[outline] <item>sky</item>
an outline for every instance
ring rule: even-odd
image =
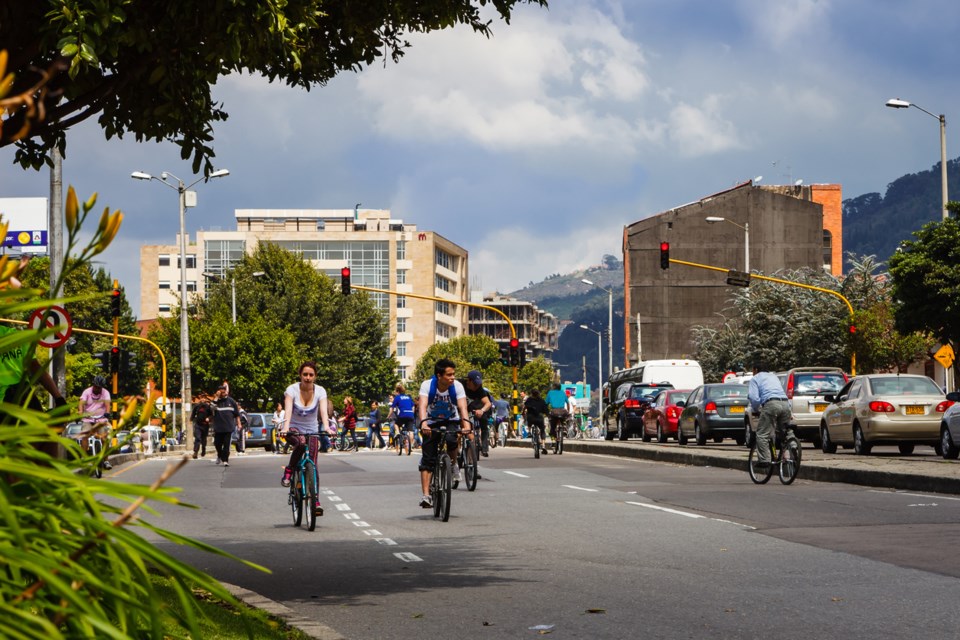
[[[919,0],[909,3],[878,0],[552,0],[550,8],[519,6],[509,26],[495,19],[490,40],[463,27],[409,37],[412,46],[398,64],[380,63],[307,92],[256,77],[235,75],[220,79],[213,92],[231,117],[215,127],[215,167],[229,169],[230,176],[197,185],[198,207],[187,210],[187,231],[235,229],[234,210],[251,208],[304,209],[391,209],[393,217],[441,234],[468,250],[471,286],[487,291],[509,292],[546,276],[599,264],[604,253],[621,257],[623,226],[762,175],[762,184],[840,183],[845,199],[878,191],[903,174],[930,169],[940,160],[939,123],[918,109],[889,109],[883,103],[896,96],[947,117],[947,157],[960,156],[960,88],[955,67],[960,55],[960,4],[953,0]],[[70,130],[62,179],[84,199],[96,190],[99,208],[122,209],[126,219],[118,237],[99,260],[125,288],[135,313],[139,310],[139,246],[173,243],[179,228],[177,193],[161,184],[130,179],[130,172],[171,173],[190,183],[195,177],[173,143],[136,143],[132,136],[107,141],[94,118]],[[13,148],[0,149],[0,197],[48,197],[49,173],[25,171],[12,163]]]

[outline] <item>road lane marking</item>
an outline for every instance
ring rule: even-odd
[[[400,553],[394,553],[394,556],[401,560],[405,562],[419,562],[423,560],[411,552],[402,552]]]
[[[580,487],[572,485],[562,485],[563,487],[572,489],[577,490],[589,492],[597,492],[600,490],[596,489],[593,489]]]
[[[339,497],[334,495],[332,495],[327,499],[331,502],[341,502],[342,498]]]
[[[524,478],[528,478],[531,477],[520,473],[509,471],[505,471],[504,473],[512,475],[517,477]]]
[[[353,524],[358,527],[370,527],[369,523],[368,523],[364,521],[360,520],[358,521],[354,521]]]
[[[960,501],[960,498],[939,495],[933,496],[935,495],[920,494],[897,491],[895,490],[891,491],[872,489],[868,492],[882,493],[883,494],[907,496],[943,500]]]
[[[324,495],[334,495],[334,491],[328,490],[323,490],[320,492]]]
[[[375,541],[379,544],[387,546],[396,546],[397,544],[395,541],[389,538],[375,538]]]
[[[360,516],[358,514],[354,513],[350,512],[352,513],[345,513],[343,514],[346,519],[351,520],[359,520]]]
[[[643,503],[627,501],[626,504],[634,505],[657,510],[696,519],[701,519],[706,517],[701,515],[677,510],[647,503]]]
[[[342,504],[336,504],[335,506],[337,510],[342,511],[351,511],[350,506],[344,503],[340,503]]]
[[[369,536],[382,536],[382,533],[377,530],[373,529],[365,529],[364,533]]]

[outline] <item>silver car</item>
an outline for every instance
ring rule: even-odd
[[[897,445],[902,454],[907,455],[913,452],[915,445],[929,445],[940,451],[940,427],[944,413],[950,404],[934,381],[926,376],[903,374],[873,374],[858,376],[849,381],[836,396],[827,394],[828,407],[822,412],[820,426],[822,452],[834,453],[839,445],[853,448],[858,455],[868,455],[875,444]]]
[[[940,444],[941,454],[944,459],[957,459],[960,454],[960,418],[960,392],[950,392],[946,397],[949,402],[953,403],[947,409],[942,418],[940,428]]]

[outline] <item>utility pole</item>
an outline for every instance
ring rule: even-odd
[[[58,281],[63,260],[62,178],[62,157],[57,146],[55,144],[51,152],[52,166],[50,170],[50,196],[48,206],[48,244],[49,266],[49,281],[51,292]],[[66,346],[52,349],[50,361],[50,375],[61,394],[65,394],[65,360]],[[61,295],[63,292],[53,292],[53,295]]]

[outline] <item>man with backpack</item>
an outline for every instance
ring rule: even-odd
[[[433,432],[431,425],[439,423],[461,423],[464,435],[469,435],[471,431],[471,424],[468,418],[467,401],[464,388],[455,376],[455,363],[449,359],[443,358],[436,363],[434,376],[422,383],[420,388],[418,406],[420,416],[425,419],[421,430],[423,434],[422,457],[419,466],[422,494],[420,506],[428,509],[434,507],[429,491],[433,473],[439,455],[440,435]],[[445,445],[452,461],[457,459],[459,438],[457,432],[448,432],[445,439]],[[458,478],[459,470],[454,463],[453,475]]]

